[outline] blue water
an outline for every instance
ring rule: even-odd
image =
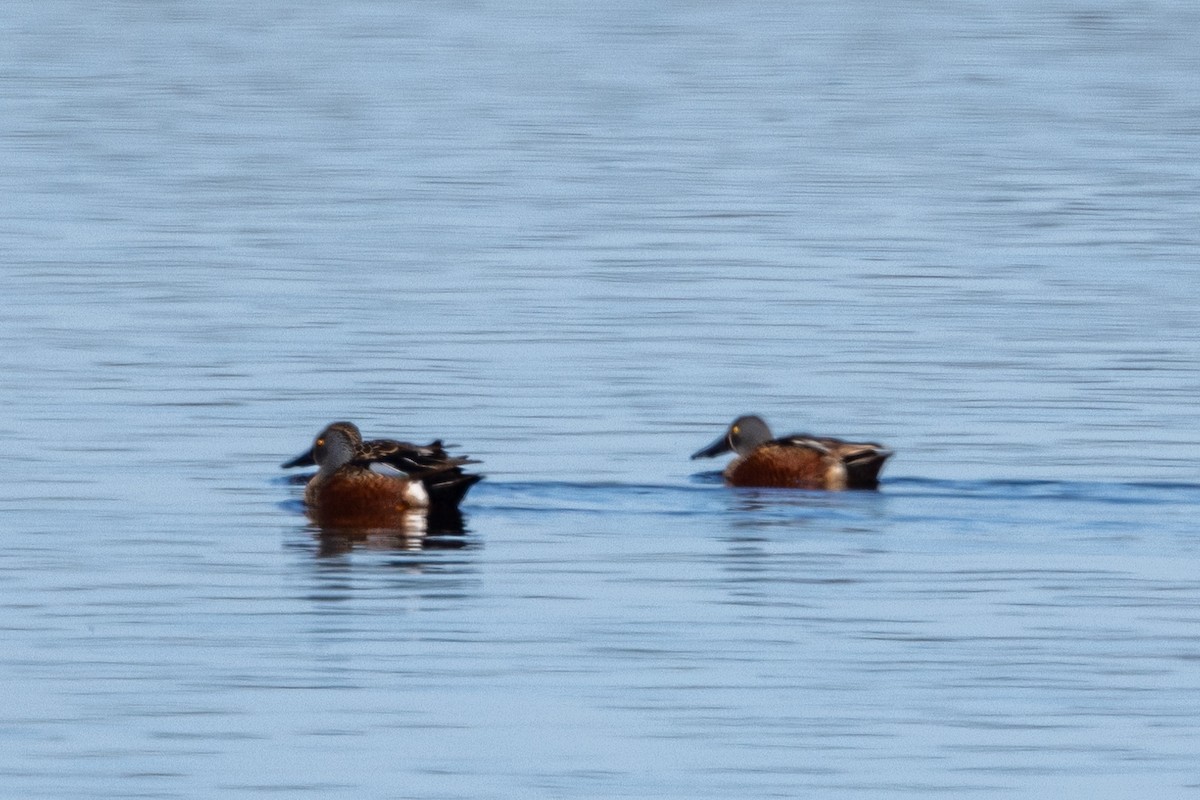
[[[0,47],[0,356],[4,481],[0,482],[0,788],[15,797],[255,797],[386,798],[599,797],[1190,796],[1200,785],[1199,390],[1200,8],[1188,3],[857,3],[459,4],[61,3],[8,3]],[[459,531],[423,528],[351,538],[314,530],[280,464],[334,419],[354,419],[368,437],[444,438],[483,462]],[[761,413],[781,434],[802,431],[882,441],[896,451],[877,494],[730,490],[690,454],[742,412]]]

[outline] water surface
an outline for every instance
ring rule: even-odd
[[[1194,93],[1200,13],[1187,3],[1007,4],[609,4],[604,7],[356,2],[317,8],[231,3],[86,6],[64,1],[9,4],[0,63],[0,182],[6,301],[0,319],[7,476],[0,488],[2,616],[0,778],[19,797],[567,797],[1186,796],[1200,785],[1197,412],[1200,99]],[[368,436],[448,439],[485,463],[459,533],[345,539],[311,529],[279,465],[332,419],[354,419]],[[759,412],[778,429],[879,439],[897,451],[878,494],[728,490],[687,456],[742,412]]]

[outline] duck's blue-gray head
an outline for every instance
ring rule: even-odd
[[[690,458],[712,457],[731,451],[743,457],[754,451],[757,447],[773,438],[768,425],[757,415],[745,415],[737,418],[722,436],[709,445],[693,454]]]
[[[330,430],[339,429],[345,432],[356,445],[362,442],[361,432],[354,423],[343,421],[329,424],[318,438],[323,438]],[[310,448],[293,459],[281,465],[282,468],[290,468],[312,466],[317,463],[315,455],[315,448]]]
[[[326,427],[315,439],[311,451],[313,459],[323,473],[328,473],[338,469],[354,459],[357,452],[357,446],[361,439],[357,428],[350,423],[335,423]]]

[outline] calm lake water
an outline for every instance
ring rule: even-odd
[[[86,3],[7,3],[0,56],[3,431],[0,574],[0,787],[12,797],[592,798],[1191,796],[1200,789],[1200,157],[1200,6],[1189,2],[831,3]],[[460,532],[338,539],[307,525],[297,485],[277,467],[333,419],[354,419],[368,436],[449,440],[484,462]],[[777,429],[880,439],[896,451],[877,494],[729,490],[690,455],[742,412],[762,413]]]

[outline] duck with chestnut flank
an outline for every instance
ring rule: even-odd
[[[304,500],[314,518],[349,527],[357,521],[368,525],[373,520],[411,509],[427,509],[433,512],[454,512],[470,487],[482,479],[482,475],[465,473],[461,467],[478,462],[472,459],[447,455],[440,440],[424,446],[389,440],[364,441],[357,426],[348,422],[335,422],[326,427],[316,438],[311,448],[282,466],[287,467],[317,465],[319,469],[307,483]]]
[[[775,438],[766,423],[759,416],[747,415],[737,418],[718,440],[693,454],[691,458],[711,457],[732,451],[738,456],[724,469],[723,478],[728,485],[742,487],[772,487],[835,490],[878,488],[878,474],[893,452],[877,443],[851,442],[835,438],[797,434]]]

